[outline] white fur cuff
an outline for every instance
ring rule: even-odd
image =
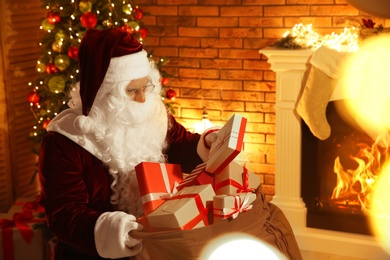
[[[130,237],[129,232],[132,230],[139,230],[143,228],[143,226],[136,222],[135,216],[119,211],[113,212],[105,212],[99,217],[95,225],[94,236],[95,234],[95,243],[97,251],[101,257],[108,258],[119,258],[137,255],[142,249],[142,245],[141,240]]]

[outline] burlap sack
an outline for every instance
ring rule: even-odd
[[[267,203],[262,194],[258,194],[257,199],[253,202],[253,207],[250,211],[242,213],[236,218],[232,220],[224,220],[208,226],[191,230],[164,231],[154,232],[133,231],[130,236],[144,240],[143,241],[145,251],[136,259],[148,259],[145,250],[146,250],[151,260],[178,260],[201,259],[202,251],[211,240],[224,234],[228,234],[234,232],[242,232],[246,234],[254,236],[267,243],[275,247],[289,259],[296,260],[301,260],[302,257],[290,225],[282,212],[277,206]],[[262,259],[260,255],[258,259]]]

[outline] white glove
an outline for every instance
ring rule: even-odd
[[[204,137],[206,147],[211,147],[212,143],[216,141],[217,139],[217,131],[219,130],[212,132],[208,134]]]
[[[142,249],[142,240],[132,238],[130,235],[130,231],[143,229],[142,225],[136,222],[136,217],[130,214],[126,214],[125,212],[117,211],[113,212],[106,212],[101,215],[96,222],[94,232],[96,249],[100,256],[106,258],[119,258],[137,255]]]
[[[201,136],[198,143],[197,150],[198,154],[204,162],[206,162],[208,158],[209,152],[209,150],[213,142],[215,142],[217,139],[217,134],[220,129],[220,127],[212,127],[204,132]]]

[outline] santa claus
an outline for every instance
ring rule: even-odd
[[[209,144],[214,139],[212,135],[202,136],[188,132],[167,110],[161,98],[160,74],[156,68],[152,67],[142,46],[132,35],[119,29],[95,30],[91,29],[85,33],[79,49],[80,81],[68,108],[59,114],[47,127],[48,133],[43,140],[39,160],[39,173],[41,185],[41,204],[45,209],[49,227],[58,239],[55,253],[56,259],[81,259],[128,258],[138,254],[142,248],[142,241],[130,237],[130,231],[143,228],[136,220],[143,214],[134,166],[144,161],[155,162],[166,162],[180,164],[184,172],[189,172],[207,158]]]

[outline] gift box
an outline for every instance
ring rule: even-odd
[[[243,166],[240,165],[236,162],[231,162],[227,167],[222,170],[219,174],[214,176],[214,187],[216,195],[227,194],[232,194],[244,192],[253,192],[257,189],[260,184],[260,177],[247,169]]]
[[[205,184],[214,184],[214,176],[212,175],[218,174],[232,162],[235,157],[239,154],[242,148],[247,119],[238,114],[234,114],[222,128],[217,132],[217,140],[212,143],[207,162],[200,164],[188,175],[178,187],[178,190],[189,186]]]
[[[241,212],[249,211],[252,207],[251,203],[256,199],[256,194],[251,192],[244,193],[228,194],[218,195],[214,196],[213,201],[213,223],[225,219],[233,219],[237,217]]]
[[[43,208],[39,205],[37,200],[33,200],[30,198],[20,198],[15,202],[7,213],[0,213],[0,226],[1,230],[0,243],[0,259],[7,260],[21,260],[28,259],[45,260],[46,247],[47,245],[44,235],[44,226],[46,226],[46,220],[44,216]]]
[[[179,183],[183,180],[183,176],[182,171],[180,165],[176,164],[161,163],[151,162],[143,162],[135,166],[135,170],[136,174],[141,197],[144,213],[146,216],[158,207],[164,202],[164,198],[172,196],[172,194],[176,193],[176,188]]]
[[[211,185],[209,183],[204,185],[192,186],[183,188],[172,197],[168,199],[159,207],[147,216],[148,219],[151,226],[159,230],[189,230],[209,225],[209,212],[215,193]]]
[[[206,165],[206,171],[214,174],[218,174],[241,152],[243,144],[244,135],[246,127],[247,119],[238,114],[234,114],[222,128],[218,131],[217,136],[217,140],[212,143]]]
[[[205,170],[206,166],[206,162],[198,165],[195,169],[191,171],[191,173],[187,175],[183,181],[176,187],[178,191],[184,188],[185,187],[197,185],[209,184],[213,184],[213,174],[210,173]]]

